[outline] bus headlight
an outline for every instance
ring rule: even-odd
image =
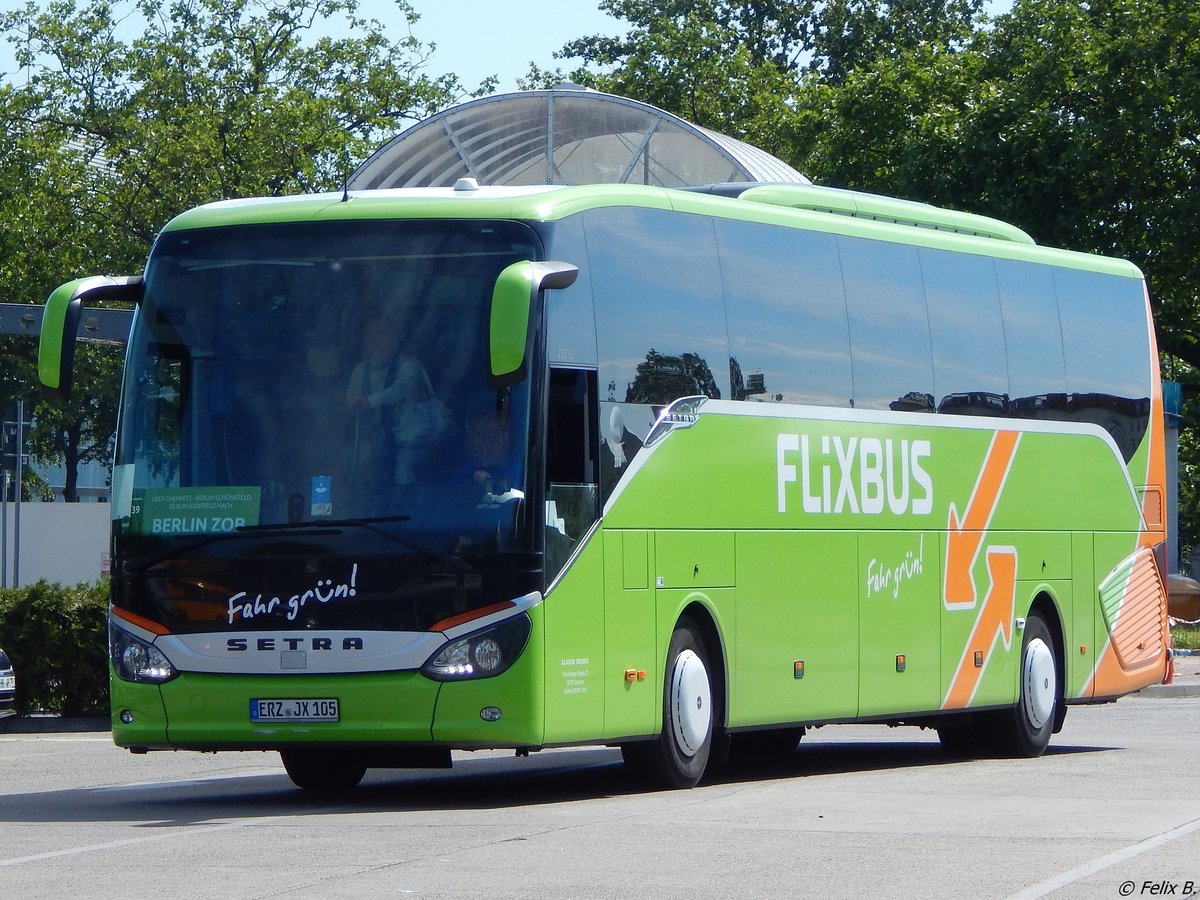
[[[531,630],[531,621],[527,615],[522,614],[479,632],[454,641],[443,648],[423,666],[422,671],[426,676],[439,681],[447,681],[486,678],[501,674],[515,662],[525,647]]]
[[[119,677],[129,682],[161,684],[175,678],[179,673],[164,655],[157,648],[114,625],[110,624],[109,633],[109,643],[110,655],[114,668]]]

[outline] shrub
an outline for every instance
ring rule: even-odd
[[[107,714],[108,709],[107,616],[109,590],[107,582],[66,587],[40,581],[30,586],[0,590],[0,644],[10,656],[17,678],[16,711],[20,714],[42,711],[68,716]]]

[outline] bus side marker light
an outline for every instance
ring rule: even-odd
[[[794,662],[794,678],[799,679],[803,679],[805,672],[805,662],[802,660],[798,660]]]
[[[984,655],[982,650],[975,650],[974,653],[974,664],[976,668],[982,668],[984,661]]]
[[[1086,654],[1088,649],[1086,644],[1082,644],[1080,647],[1080,653],[1082,654]]]
[[[624,675],[624,679],[626,682],[631,683],[637,680],[637,669],[626,669]]]
[[[906,655],[897,655],[896,660],[896,671],[899,673],[904,673],[906,666]]]

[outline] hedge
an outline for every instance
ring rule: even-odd
[[[18,714],[44,712],[68,716],[107,715],[109,703],[106,629],[109,592],[107,581],[67,587],[40,581],[30,586],[0,590],[0,645],[10,657],[17,679],[15,707]]]

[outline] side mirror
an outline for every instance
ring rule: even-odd
[[[44,307],[40,333],[38,366],[39,378],[43,385],[64,399],[69,397],[72,385],[75,340],[84,306],[89,303],[108,301],[139,302],[143,293],[143,280],[141,276],[112,277],[106,276],[94,276],[69,282],[55,289],[50,295]]]
[[[494,286],[490,314],[489,349],[489,383],[497,389],[521,382],[528,373],[528,361],[532,329],[531,311],[537,308],[536,299],[541,290],[562,289],[572,286],[578,275],[578,268],[571,264],[554,261],[520,261],[509,266],[500,273]]]

